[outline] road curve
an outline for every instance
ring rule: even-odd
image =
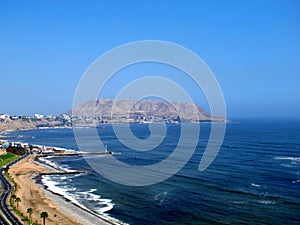
[[[12,187],[11,185],[3,174],[4,172],[4,168],[1,168],[0,171],[0,181],[2,184],[2,188],[3,190],[0,196],[0,207],[1,205],[0,212],[0,225],[12,225],[10,224],[17,225],[22,225],[23,223],[19,221],[17,217],[9,210],[8,205],[8,200],[9,196],[12,191]],[[7,165],[8,166],[10,166],[16,163],[21,160],[27,156],[27,154],[23,156],[14,161]]]

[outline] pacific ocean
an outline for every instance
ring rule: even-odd
[[[58,175],[44,176],[43,181],[52,190],[63,194],[92,210],[115,218],[128,224],[273,224],[300,224],[300,120],[257,120],[251,119],[227,124],[226,135],[220,151],[213,163],[204,172],[199,172],[198,167],[210,134],[210,124],[201,124],[200,135],[194,154],[187,164],[176,174],[165,181],[152,185],[139,187],[127,186],[115,183],[103,177],[91,168],[84,158],[78,156],[66,157],[46,157],[47,162],[69,170],[87,171],[87,174],[56,176]],[[85,156],[89,157],[97,157],[101,164],[101,157],[114,157],[127,164],[138,166],[151,165],[159,162],[172,153],[178,142],[181,124],[160,125],[156,126],[167,126],[167,134],[162,143],[155,149],[147,152],[135,151],[126,147],[115,135],[111,125],[106,124],[97,128],[98,134],[104,144],[108,145],[108,150],[119,154],[111,156]],[[46,129],[40,130],[17,131],[7,134],[8,140],[78,150],[74,137],[72,129]],[[147,139],[150,134],[147,124],[134,124],[130,126],[134,135],[142,139]],[[83,132],[88,133],[89,128],[83,128]]]

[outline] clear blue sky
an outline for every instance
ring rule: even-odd
[[[1,80],[0,105],[0,112],[19,115],[36,113],[51,114],[58,114],[71,108],[76,86],[87,67],[98,57],[114,47],[129,42],[149,39],[171,41],[186,47],[198,54],[209,66],[216,76],[223,90],[229,118],[240,117],[284,117],[291,118],[300,117],[300,1],[169,1],[89,1],[28,0],[24,1],[0,0],[0,76]],[[108,90],[107,97],[111,94]]]

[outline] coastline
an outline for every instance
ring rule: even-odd
[[[93,225],[97,224],[104,225],[111,224],[118,225],[120,224],[125,225],[125,223],[108,215],[103,215],[93,211],[94,210],[89,209],[70,196],[55,192],[47,187],[47,184],[43,183],[42,179],[45,174],[55,174],[60,173],[65,174],[71,172],[63,168],[59,168],[46,162],[48,160],[38,160],[35,156],[37,155],[30,155],[9,168],[9,175],[14,179],[18,187],[15,195],[20,198],[22,202],[19,205],[19,211],[25,215],[27,215],[27,209],[30,208],[36,209],[35,216],[32,215],[32,221],[35,222],[42,223],[39,216],[42,211],[47,211],[49,215],[47,219],[47,224],[54,224],[67,225],[72,224],[77,225]],[[0,132],[0,138],[6,140],[11,132],[23,130],[39,130],[39,128],[33,129],[17,129],[5,130]],[[49,127],[43,129],[61,129],[68,128],[70,127]],[[43,206],[44,210],[40,210]],[[63,149],[67,151],[69,149]],[[51,219],[51,214],[53,215]]]
[[[73,208],[72,212],[77,211],[74,209],[80,209],[81,213],[85,211],[85,216],[90,217],[90,219],[94,222],[90,225],[94,225],[95,219],[95,218],[100,219],[109,224],[120,225],[124,225],[127,223],[124,223],[112,217],[106,216],[107,215],[102,215],[89,209],[70,196],[66,196],[48,189],[46,183],[45,185],[42,181],[44,174],[39,174],[33,178],[38,185],[45,191],[45,195],[54,200],[54,202],[59,202],[63,204],[67,203],[68,207],[72,206]],[[57,168],[52,165],[47,164],[46,161],[36,160],[35,159],[34,163],[39,164],[50,169],[53,173],[53,174],[57,175],[57,172],[62,174],[62,175],[66,174],[70,174],[77,173],[77,172],[78,171],[67,171],[61,168]],[[81,174],[86,172],[78,172]],[[87,221],[83,221],[85,225]],[[66,209],[67,212],[70,209]],[[96,223],[99,224],[103,224],[101,223]]]
[[[27,128],[20,128],[10,129],[0,130],[0,134],[0,138],[6,138],[6,136],[1,136],[1,135],[6,134],[17,131],[20,131],[35,130],[52,129],[72,129],[72,127],[68,126],[55,126],[51,127],[41,127],[37,128],[39,127]]]
[[[36,178],[41,173],[48,172],[46,173],[58,172],[53,168],[40,162],[33,161],[35,156],[31,155],[12,166],[9,170],[10,175],[12,176],[18,185],[16,196],[20,197],[22,201],[19,206],[19,210],[25,215],[28,208],[33,208],[34,212],[32,215],[32,221],[42,222],[39,216],[42,211],[47,211],[49,215],[47,219],[47,224],[56,224],[67,225],[72,224],[77,225],[81,224],[88,225],[101,224],[99,225],[120,224],[105,217],[92,212],[91,210],[85,209],[73,203],[60,195],[47,190],[41,182],[37,182]]]

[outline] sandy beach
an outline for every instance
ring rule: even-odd
[[[41,212],[46,211],[49,216],[46,221],[46,225],[52,225],[56,224],[63,225],[77,225],[81,224],[85,225],[106,224],[112,224],[107,222],[95,215],[76,206],[72,203],[65,200],[65,199],[46,190],[41,185],[36,183],[33,179],[35,177],[40,173],[54,172],[52,169],[37,163],[33,161],[34,157],[31,155],[12,166],[8,171],[18,185],[16,196],[20,198],[19,209],[25,216],[28,208],[32,208],[33,212],[31,216],[32,220],[42,224],[42,220],[40,217]]]

